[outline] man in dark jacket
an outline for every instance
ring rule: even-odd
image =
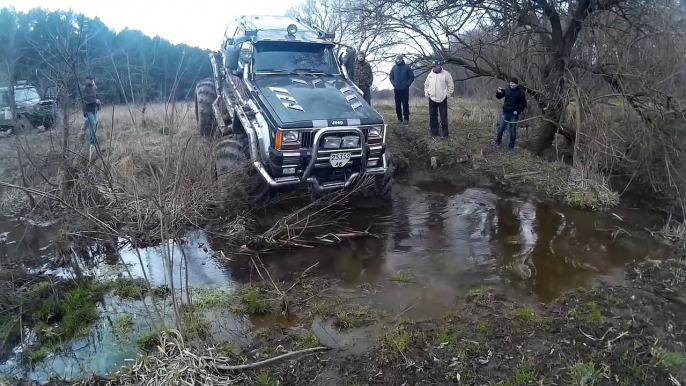
[[[357,59],[355,63],[353,74],[353,80],[356,85],[362,90],[364,99],[371,105],[371,87],[373,83],[373,74],[372,69],[370,65],[366,60],[364,51],[359,51],[357,54]]]
[[[516,123],[527,105],[525,92],[519,86],[518,78],[511,78],[508,89],[504,90],[503,88],[499,87],[496,93],[496,99],[504,99],[502,111],[501,121],[498,130],[496,140],[496,146],[500,147],[502,142],[502,138],[506,127],[509,122],[510,126],[510,135],[508,149],[513,150],[515,146],[516,136]]]
[[[97,118],[97,111],[99,108],[100,102],[97,96],[97,89],[94,83],[94,78],[89,76],[90,77],[86,77],[86,82],[81,91],[83,111],[83,115],[86,120],[86,129],[89,145],[94,146],[96,145],[97,139],[95,134],[95,130]]]
[[[414,80],[414,73],[410,66],[406,64],[402,54],[398,54],[396,57],[396,63],[391,70],[389,76],[390,81],[394,89],[396,112],[399,124],[408,123],[409,121],[409,89]]]

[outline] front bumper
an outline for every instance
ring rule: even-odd
[[[385,144],[368,145],[362,131],[357,128],[342,127],[318,129],[315,134],[312,148],[293,151],[282,151],[270,148],[269,153],[269,173],[259,160],[254,162],[263,179],[273,188],[297,185],[310,187],[313,191],[318,192],[347,188],[354,183],[356,179],[363,175],[382,175],[386,173],[388,168],[388,163]],[[359,135],[362,146],[354,149],[324,149],[319,147],[320,139],[327,134],[344,132]],[[351,158],[344,167],[335,168],[328,162],[331,155],[337,153],[351,153]]]

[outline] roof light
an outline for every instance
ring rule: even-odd
[[[297,31],[297,26],[294,24],[289,24],[287,28],[287,33],[290,35],[294,35]]]

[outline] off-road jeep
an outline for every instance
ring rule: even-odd
[[[383,117],[364,100],[362,94],[342,69],[335,53],[334,35],[285,17],[267,16],[241,16],[227,28],[221,51],[209,54],[214,76],[196,84],[195,112],[201,134],[209,136],[223,136],[217,146],[217,177],[227,176],[239,161],[249,158],[260,186],[252,194],[258,196],[282,187],[305,186],[316,192],[347,188],[364,177],[374,181],[362,194],[386,197],[392,184],[392,167],[385,143],[386,127]]]
[[[12,116],[9,99],[9,87],[0,87],[0,130],[13,132],[18,130],[26,132],[36,128],[42,125],[46,130],[51,128],[56,124],[58,113],[58,105],[54,98],[41,96],[37,87],[29,84],[25,81],[18,81],[14,88],[14,92],[16,117]]]

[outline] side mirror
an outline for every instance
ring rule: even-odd
[[[240,47],[230,46],[225,49],[223,54],[224,58],[224,66],[228,69],[233,71],[238,69],[238,65],[240,56]]]

